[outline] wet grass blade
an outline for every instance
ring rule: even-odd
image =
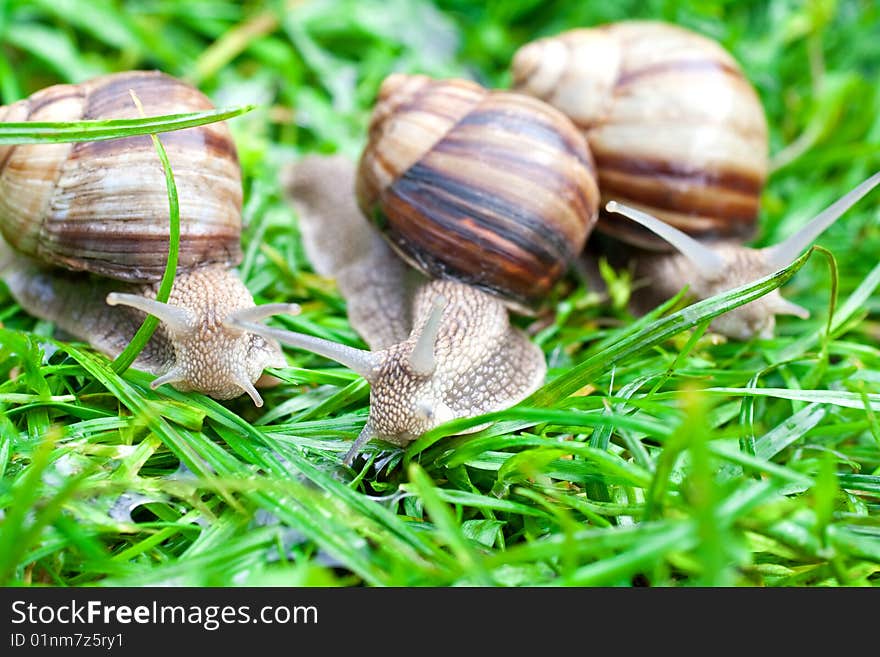
[[[159,137],[155,134],[150,135],[164,172],[169,206],[169,239],[166,266],[156,294],[156,300],[163,303],[168,301],[172,289],[177,268],[180,238],[180,210],[178,192],[173,173],[166,151]],[[114,361],[113,366],[114,371],[121,372],[127,369],[134,361],[146,345],[158,326],[159,318],[148,314],[130,342]],[[132,91],[133,99],[143,115],[143,108]]]
[[[565,374],[552,381],[533,394],[524,404],[535,406],[550,406],[580,389],[612,365],[661,343],[679,333],[756,299],[785,284],[805,264],[811,252],[807,251],[786,268],[746,285],[698,302],[667,317],[656,321],[635,334],[627,336],[608,349],[593,356],[578,364]]]
[[[0,145],[11,144],[45,144],[92,141],[100,141],[179,130],[209,124],[239,116],[254,109],[256,105],[246,105],[238,107],[201,112],[126,119],[88,120],[73,122],[0,122]]]

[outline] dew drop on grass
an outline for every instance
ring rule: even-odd
[[[136,508],[146,503],[159,501],[155,499],[138,493],[127,492],[122,494],[108,511],[108,515],[113,519],[119,522],[133,522],[132,513]]]
[[[176,471],[166,476],[165,479],[175,481],[198,481],[198,476],[190,470],[183,461],[181,461]]]
[[[81,470],[81,465],[78,461],[82,460],[82,457],[77,457],[71,452],[66,452],[52,462],[50,466],[43,472],[42,477],[43,483],[50,488],[57,489],[63,485],[69,478],[77,473]]]
[[[42,361],[41,365],[48,365],[50,360],[54,354],[58,351],[58,347],[54,344],[50,342],[38,342],[39,346],[42,351],[43,355]]]

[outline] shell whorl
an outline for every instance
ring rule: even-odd
[[[597,166],[603,205],[612,199],[651,213],[686,232],[701,238],[748,238],[754,231],[762,188],[767,175],[767,123],[759,98],[732,56],[712,40],[682,28],[658,22],[626,21],[589,29],[577,29],[527,44],[513,58],[514,89],[536,96],[565,112],[586,135]],[[629,222],[603,213],[597,228],[648,248],[665,248],[656,237]]]
[[[18,251],[52,265],[90,272],[125,281],[152,282],[160,279],[165,268],[168,246],[168,201],[163,169],[148,135],[107,141],[43,145],[19,145],[0,149],[0,228],[5,239]],[[186,270],[210,264],[235,265],[241,260],[240,240],[242,195],[240,169],[232,136],[224,123],[217,123],[161,135],[178,187],[181,217],[179,269]],[[148,116],[209,110],[213,107],[207,97],[191,86],[160,72],[135,71],[107,75],[76,85],[55,85],[5,108],[0,121],[71,121],[89,119],[134,118],[141,116],[128,93],[131,88],[141,100]]]
[[[424,76],[393,75],[384,82],[370,125],[370,138],[359,163],[358,200],[363,213],[379,225],[391,245],[411,264],[431,276],[454,279],[498,295],[517,309],[525,310],[544,298],[574,256],[578,255],[597,217],[598,195],[592,158],[583,138],[572,123],[557,110],[529,96],[508,92],[493,92],[465,80],[433,80]]]

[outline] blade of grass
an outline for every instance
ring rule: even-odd
[[[825,390],[793,390],[781,388],[757,388],[747,389],[718,387],[704,389],[703,392],[709,394],[745,396],[768,397],[815,403],[823,403],[848,408],[864,409],[866,401],[871,409],[880,411],[880,394],[863,394],[843,391]],[[659,393],[657,397],[665,397],[670,393]]]
[[[667,317],[654,322],[637,333],[623,339],[612,347],[589,358],[575,366],[570,371],[545,385],[523,403],[540,407],[551,406],[580,389],[591,380],[614,364],[663,342],[678,333],[691,328],[756,299],[785,284],[804,264],[811,254],[811,250],[806,252],[786,268],[751,283],[698,302]]]
[[[172,289],[177,267],[180,237],[180,211],[177,187],[168,157],[159,137],[155,133],[150,136],[161,163],[165,176],[169,207],[169,234],[168,255],[165,269],[156,296],[156,300],[163,303],[167,302]],[[123,372],[130,367],[158,327],[160,319],[148,314],[125,349],[117,356],[112,365],[115,372]],[[143,116],[143,106],[135,93],[131,91],[132,99]]]
[[[411,463],[408,471],[410,481],[415,491],[423,501],[426,510],[442,535],[450,548],[466,569],[472,573],[481,584],[491,584],[492,580],[482,566],[480,557],[461,532],[459,525],[454,515],[449,508],[440,498],[432,481],[427,473],[417,464]]]
[[[88,120],[72,122],[0,122],[0,145],[64,143],[90,141],[99,141],[179,130],[208,124],[232,118],[253,110],[257,106],[252,104],[237,107],[199,112],[126,119]]]

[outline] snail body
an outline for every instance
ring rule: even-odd
[[[306,253],[318,273],[335,279],[346,302],[349,320],[371,349],[365,351],[299,333],[240,322],[239,327],[340,362],[365,377],[371,386],[369,419],[345,459],[349,463],[365,443],[376,436],[401,447],[442,422],[506,408],[525,398],[542,384],[547,369],[542,351],[509,322],[506,304],[495,295],[452,279],[430,279],[409,266],[365,219],[354,200],[355,164],[341,156],[309,156],[289,168],[285,175],[286,194],[296,207]],[[338,193],[347,187],[351,193]]]
[[[592,28],[576,29],[527,44],[515,54],[512,69],[515,90],[541,98],[566,113],[582,131],[594,155],[604,211],[600,215],[596,230],[614,238],[599,247],[613,256],[628,254],[637,276],[647,284],[634,294],[635,308],[644,310],[688,287],[691,295],[703,299],[752,281],[787,266],[840,215],[876,184],[876,177],[866,181],[782,243],[763,249],[751,249],[743,243],[753,236],[768,167],[767,123],[759,98],[733,57],[712,40],[678,26],[652,21],[625,21]],[[775,290],[712,321],[712,330],[737,339],[773,336],[776,314],[809,317],[808,311],[786,300]]]
[[[374,435],[402,446],[445,421],[508,408],[541,386],[547,369],[542,351],[509,322],[508,307],[528,313],[548,292],[580,250],[597,217],[598,198],[589,151],[581,135],[564,115],[539,101],[513,93],[491,92],[464,80],[433,80],[424,76],[391,75],[383,82],[370,124],[369,137],[357,167],[343,158],[308,157],[290,168],[285,184],[288,197],[296,207],[307,255],[318,273],[335,278],[347,302],[350,322],[371,348],[368,352],[299,334],[240,323],[241,328],[329,357],[363,375],[371,385],[370,418],[345,460],[349,463],[359,448]]]
[[[156,302],[155,296],[167,262],[168,240],[168,203],[164,173],[149,137],[133,137],[101,142],[0,147],[0,231],[7,246],[1,273],[15,299],[31,314],[54,321],[61,328],[114,358],[123,350],[148,312],[163,322],[134,365],[159,376],[152,383],[154,388],[166,382],[181,390],[196,390],[224,400],[247,392],[259,406],[262,401],[254,386],[266,366],[283,366],[285,362],[278,344],[228,327],[228,319],[243,316],[254,319],[292,310],[290,306],[256,306],[232,267],[241,260],[241,180],[236,150],[226,124],[217,123],[162,135],[178,190],[181,218],[181,231],[178,270],[168,303]],[[104,76],[76,85],[55,85],[0,110],[1,121],[68,121],[141,116],[128,90],[135,92],[150,116],[212,109],[210,101],[193,87],[159,72],[132,71]]]

